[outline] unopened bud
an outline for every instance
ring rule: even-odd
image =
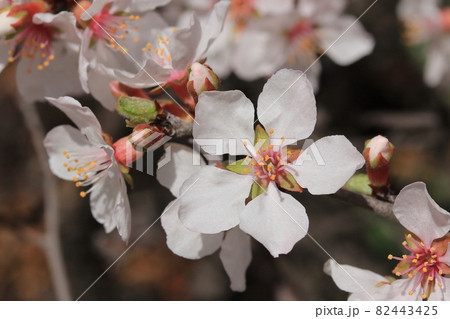
[[[128,136],[122,138],[115,142],[112,146],[115,152],[114,154],[117,161],[121,164],[127,166],[129,166],[138,159],[143,156],[144,153],[136,150],[133,145],[130,141]]]
[[[367,140],[363,154],[366,161],[366,167],[369,178],[372,186],[379,187],[388,186],[389,174],[390,162],[395,148],[393,144],[386,138],[379,135],[368,141]]]
[[[156,126],[151,126],[142,124],[137,126],[136,126],[132,134],[130,135],[129,140],[133,147],[139,150],[146,150],[160,141],[167,135]]]
[[[158,114],[157,106],[155,102],[151,100],[142,98],[134,97],[129,97],[123,96],[119,98],[116,108],[118,112],[129,120],[127,123],[129,126],[134,127],[140,124],[149,124],[153,122],[156,118]]]
[[[220,82],[218,77],[209,66],[198,62],[194,62],[189,69],[189,79],[187,84],[187,88],[190,95],[194,98],[195,102],[198,102],[198,97],[202,92],[206,91],[217,90],[219,86]]]

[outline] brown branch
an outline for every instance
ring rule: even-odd
[[[330,197],[338,199],[356,206],[371,210],[381,216],[395,218],[393,211],[393,202],[381,200],[373,196],[366,195],[353,192],[343,189],[342,189],[334,194],[330,195]]]

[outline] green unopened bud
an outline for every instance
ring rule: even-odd
[[[187,88],[190,95],[194,98],[196,103],[198,101],[198,97],[202,92],[207,91],[217,90],[219,86],[220,82],[218,77],[209,66],[198,62],[194,62],[189,69],[189,79],[187,84]]]
[[[140,124],[150,124],[155,121],[158,114],[158,109],[157,105],[154,101],[147,99],[135,97],[131,97],[121,96],[118,100],[116,107],[119,113],[128,119],[127,124],[132,127],[134,127]]]

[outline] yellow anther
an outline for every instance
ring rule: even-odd
[[[277,160],[280,161],[280,156],[276,156]]]
[[[9,63],[14,62],[15,59],[13,57],[9,57],[8,60],[8,62],[11,62]]]
[[[54,60],[55,58],[55,56],[53,54],[49,56],[49,60]]]
[[[76,187],[79,187],[83,184],[80,182],[76,182],[75,186],[76,184]]]
[[[243,171],[247,173],[248,172],[250,171],[246,168],[244,168]]]
[[[140,16],[135,16],[135,20],[138,21],[140,20]]]
[[[245,140],[243,143],[243,144],[245,148],[248,144]]]
[[[430,276],[431,277],[428,277],[429,282],[430,281],[433,281],[434,279],[434,278]]]
[[[270,176],[271,181],[272,180],[275,180],[276,176],[277,175],[274,175]]]
[[[428,270],[426,267],[423,267],[422,270],[425,274]]]
[[[73,177],[73,181],[76,182],[78,181],[78,178],[77,177]]]
[[[397,276],[401,276],[401,273],[400,272],[396,272],[395,275]]]
[[[269,149],[273,149],[275,147],[273,145],[269,145],[268,147]]]
[[[443,287],[442,283],[438,282],[438,286],[441,287]]]
[[[441,275],[443,274],[443,270],[439,270],[438,272],[440,276]]]
[[[390,260],[394,259],[393,258],[393,255],[391,254],[389,254],[387,258]]]
[[[284,165],[286,165],[286,163],[287,162],[283,161],[279,164]]]
[[[174,28],[173,27],[172,32],[176,32],[178,29],[179,28]]]
[[[285,137],[283,135],[281,138],[282,141],[285,141]]]
[[[127,27],[127,24],[126,23],[122,23],[120,26],[120,29],[123,29]]]
[[[435,247],[431,247],[430,250],[430,252],[434,252],[436,250]]]
[[[289,151],[286,153],[290,156],[293,154],[292,151]]]
[[[266,161],[268,161],[270,159],[269,155],[266,155],[264,159]]]
[[[135,19],[135,16],[134,15],[130,15],[129,18],[131,20]]]
[[[408,294],[409,295],[413,295],[414,292],[413,291],[409,291]]]
[[[125,39],[125,36],[124,35],[120,35],[120,39],[123,40]]]
[[[413,278],[413,274],[409,273],[408,274],[408,278]]]
[[[260,162],[259,164],[260,166],[264,166],[266,164],[264,162]]]
[[[63,151],[63,155],[67,155],[69,153],[67,151]]]
[[[426,299],[427,297],[427,295],[426,294],[422,294],[421,297],[422,299]]]
[[[403,246],[407,246],[407,242],[405,241],[403,241],[402,244]]]
[[[253,160],[250,164],[253,166],[257,165],[256,164],[255,160],[254,162]]]
[[[404,259],[407,259],[407,255],[402,255],[403,260]]]
[[[110,48],[113,49],[117,48],[116,47],[116,46],[113,42],[111,45],[110,43]]]
[[[67,163],[63,163],[64,168],[65,167],[68,167],[68,164]]]
[[[417,263],[419,261],[417,259],[413,259],[412,261],[413,263]]]
[[[409,233],[406,237],[408,238],[406,239],[411,239],[412,237],[411,233],[410,235]]]
[[[139,42],[139,38],[134,38],[134,42],[136,43]]]
[[[43,43],[41,43],[40,46],[41,49],[44,49],[46,45]]]
[[[80,191],[80,195],[82,198],[86,197],[86,194],[83,190],[81,193]]]
[[[262,151],[263,152],[267,152],[267,148],[263,148]]]
[[[420,246],[424,247],[425,246],[423,242],[420,242]]]
[[[38,65],[37,68],[39,70],[43,70],[44,66],[43,68],[43,65]]]
[[[48,62],[50,61],[45,61],[44,64],[45,67],[48,67],[50,63]]]
[[[70,156],[68,155],[64,156],[67,158],[65,159],[70,159]]]
[[[273,134],[274,132],[274,130],[272,128],[269,132],[269,134]]]
[[[256,172],[255,175],[260,175],[260,172]]]

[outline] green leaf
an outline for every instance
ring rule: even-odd
[[[241,175],[247,175],[253,172],[253,167],[250,165],[251,159],[247,158],[243,158],[245,159],[242,159],[227,165],[226,168],[228,170]]]
[[[372,188],[369,186],[371,183],[367,175],[368,174],[356,174],[349,179],[345,185],[344,188],[350,191],[354,192],[368,195],[372,195]]]
[[[262,126],[258,124],[255,129],[255,138],[254,145],[257,146],[257,150],[264,148],[267,148],[269,144],[269,136],[268,134]]]
[[[298,184],[293,175],[286,171],[282,171],[284,172],[278,174],[277,178],[277,182],[279,186],[286,190],[294,192],[302,192],[303,190],[299,184]]]
[[[120,114],[121,114],[129,120],[128,122],[133,125],[144,124],[151,124],[155,120],[158,113],[157,107],[154,101],[142,98],[123,96],[119,98],[116,108]]]

